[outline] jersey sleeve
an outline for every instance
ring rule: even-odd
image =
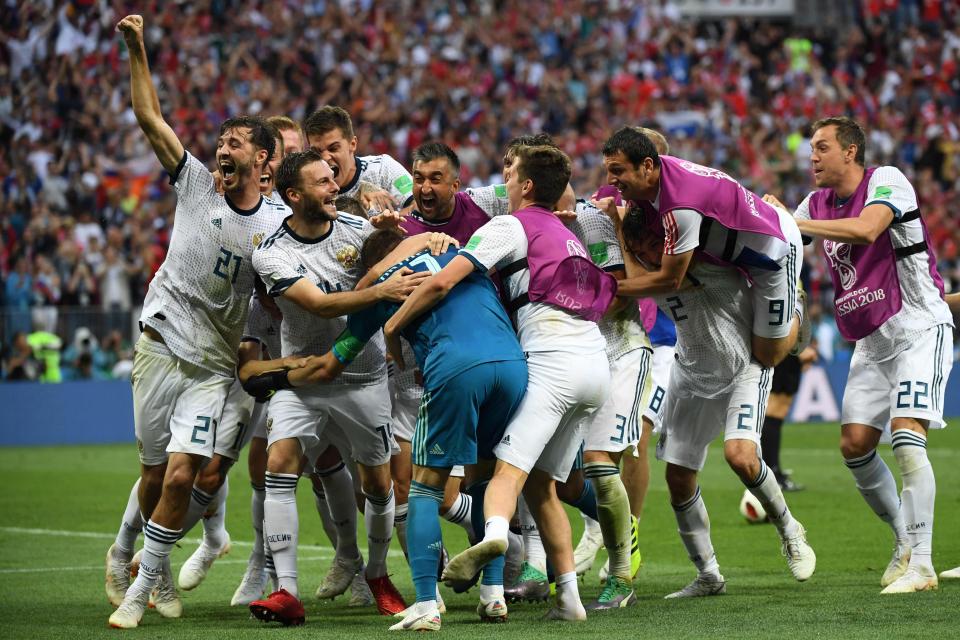
[[[255,270],[265,285],[270,296],[275,297],[280,296],[303,276],[294,264],[280,251],[272,246],[268,248],[259,248],[254,251],[252,257],[252,263]]]
[[[408,205],[412,200],[412,192],[413,182],[411,174],[396,160],[388,155],[382,155],[382,172],[383,186],[390,194],[397,206],[404,207]]]
[[[694,210],[686,209],[678,209],[664,213],[663,224],[665,234],[664,255],[679,255],[696,249],[699,245],[700,226],[703,216]]]
[[[485,272],[493,268],[503,267],[524,254],[523,246],[526,237],[521,224],[517,219],[511,216],[498,216],[478,229],[459,253],[472,261],[477,267]]]
[[[191,207],[190,203],[199,203],[202,199],[212,197],[217,195],[213,176],[206,166],[194,156],[185,150],[184,155],[174,173],[170,175],[170,182],[174,187],[178,200],[186,206],[179,208],[180,212],[188,211],[198,215],[206,213],[206,207],[199,206]]]
[[[506,185],[502,184],[483,187],[466,189],[465,191],[476,204],[491,218],[509,213],[509,204],[506,189]]]
[[[582,235],[581,239],[586,247],[594,264],[607,271],[624,269],[624,262],[621,248],[613,222],[610,218],[596,207],[588,202],[578,202],[576,207],[577,221]]]
[[[341,363],[348,364],[358,356],[366,344],[380,329],[398,307],[389,303],[382,302],[350,315],[347,320],[347,325],[334,342],[332,349],[333,354]]]
[[[899,220],[905,213],[918,210],[918,204],[915,192],[909,181],[899,169],[889,166],[883,166],[876,169],[871,177],[868,187],[866,206],[874,204],[884,204],[892,210],[895,219]]]
[[[810,220],[811,218],[809,207],[810,201],[813,195],[811,191],[798,206],[793,215],[795,219],[802,220]]]

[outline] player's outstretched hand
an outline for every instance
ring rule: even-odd
[[[125,40],[129,44],[135,44],[141,42],[143,37],[143,28],[144,24],[142,16],[133,14],[125,17],[116,25],[116,30],[121,33]]]
[[[428,246],[433,256],[438,256],[446,252],[449,248],[452,245],[459,248],[459,242],[454,238],[441,232],[435,232],[430,235],[428,242]]]
[[[762,201],[775,207],[787,210],[785,205],[774,196],[770,194],[766,194],[762,197]]]
[[[428,272],[414,272],[408,268],[403,268],[394,273],[391,277],[376,286],[380,299],[385,300],[402,303],[419,284],[432,275]]]
[[[361,191],[360,196],[360,200],[365,209],[369,211],[374,210],[380,212],[395,211],[394,203],[389,193],[383,190],[372,190],[368,191]]]
[[[568,224],[573,222],[577,220],[577,215],[576,211],[570,210],[554,210],[554,215],[561,220],[564,224]]]
[[[377,229],[388,229],[395,228],[405,233],[407,233],[402,224],[404,217],[401,213],[393,211],[386,211],[369,217],[369,221],[372,226]]]

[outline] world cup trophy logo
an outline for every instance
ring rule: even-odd
[[[857,272],[851,261],[852,246],[849,244],[825,240],[823,244],[825,252],[832,266],[840,276],[840,281],[842,289],[846,291],[855,285],[857,281]]]

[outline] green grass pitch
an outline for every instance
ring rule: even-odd
[[[663,596],[691,581],[695,573],[681,546],[662,477],[662,465],[653,460],[651,487],[640,531],[644,564],[636,582],[639,606],[592,617],[585,624],[543,623],[544,605],[512,605],[507,625],[481,626],[475,614],[477,589],[459,597],[444,589],[448,609],[441,634],[449,638],[524,639],[573,634],[581,638],[917,638],[956,637],[960,632],[960,583],[941,583],[939,592],[880,597],[879,579],[891,553],[891,535],[863,502],[837,453],[837,425],[790,425],[784,433],[783,461],[808,490],[787,495],[793,512],[804,523],[818,556],[818,571],[808,583],[796,583],[790,576],[771,525],[747,525],[736,509],[743,488],[723,462],[718,442],[714,444],[701,484],[711,518],[714,544],[729,588],[726,596],[684,601],[664,601]],[[268,628],[227,604],[241,576],[250,547],[249,490],[244,460],[232,471],[227,524],[235,543],[232,552],[215,565],[206,582],[193,592],[183,593],[184,615],[180,620],[166,620],[148,610],[139,629],[125,633],[106,627],[111,610],[103,590],[103,557],[116,531],[130,485],[138,468],[133,445],[1,449],[0,459],[0,638],[71,638],[126,637],[178,639],[217,638],[385,638],[390,621],[371,610],[347,609],[345,598],[323,603],[311,598],[333,555],[314,510],[312,493],[305,481],[300,488],[300,572],[308,623],[302,628]],[[960,432],[956,428],[932,434],[930,454],[938,480],[934,559],[938,571],[960,564]],[[409,574],[396,543],[390,560],[395,582],[406,596],[413,597]],[[585,602],[598,595],[600,558],[579,588]],[[445,541],[452,552],[464,548],[466,541],[461,529],[444,524]],[[196,531],[173,554],[175,572],[195,547]],[[888,444],[880,450],[894,469]],[[580,517],[571,518],[579,538]]]

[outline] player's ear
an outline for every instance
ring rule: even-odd
[[[358,140],[357,136],[353,136],[350,141],[349,146],[349,147],[351,153],[355,153],[358,145]]]
[[[262,167],[267,163],[268,153],[266,149],[258,149],[255,154],[255,164]]]

